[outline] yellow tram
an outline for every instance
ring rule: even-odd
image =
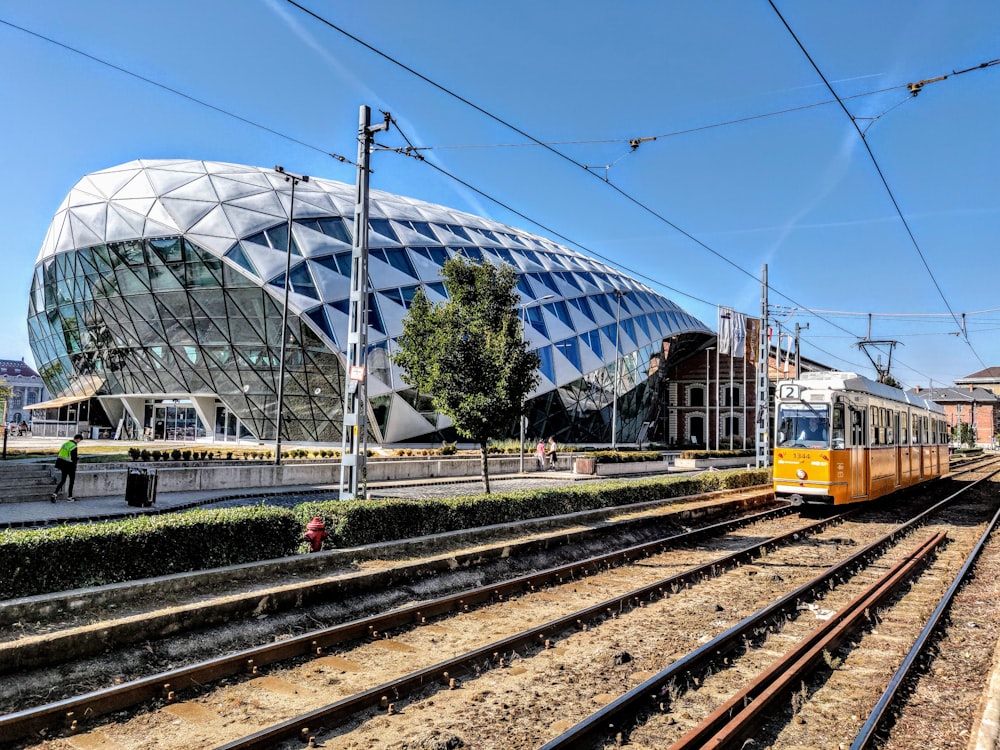
[[[948,469],[948,429],[942,406],[917,396],[850,372],[804,372],[799,379],[778,382],[776,392],[776,424],[773,472],[775,496],[798,504],[839,505],[872,500],[941,475]]]

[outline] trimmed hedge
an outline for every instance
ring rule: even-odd
[[[390,541],[411,537],[596,509],[685,496],[707,492],[766,484],[770,481],[770,469],[734,470],[709,472],[694,476],[657,477],[645,479],[595,484],[586,483],[565,487],[425,500],[382,500],[314,501],[301,504],[294,509],[302,526],[316,516],[323,518],[329,535],[328,546],[343,548]]]
[[[740,457],[754,457],[757,453],[753,450],[744,450],[685,450],[681,452],[680,458],[687,459],[735,458]]]
[[[5,599],[278,558],[303,551],[302,536],[310,519],[323,518],[329,535],[326,548],[346,548],[484,526],[513,523],[530,519],[765,484],[770,481],[770,471],[734,469],[691,476],[662,477],[485,495],[419,500],[334,500],[305,502],[291,509],[263,505],[140,516],[119,521],[0,532],[0,597]]]
[[[291,555],[297,550],[303,530],[292,510],[259,505],[246,507],[191,511],[166,515],[148,515],[105,523],[66,525],[44,529],[0,531],[0,598],[12,598],[256,561]]]
[[[625,463],[636,462],[659,461],[663,458],[662,453],[658,451],[626,451],[608,450],[606,451],[593,451],[586,454],[586,457],[595,459],[597,463]]]

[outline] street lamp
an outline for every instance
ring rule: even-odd
[[[616,349],[615,370],[612,417],[611,450],[617,450],[617,412],[618,394],[620,383],[620,323],[621,303],[622,297],[628,293],[627,291],[615,288],[613,291],[617,299],[616,326]]]
[[[519,472],[523,474],[525,470],[524,465],[525,418],[524,411],[525,398],[522,395],[521,404],[521,412],[519,416],[520,434],[519,457]],[[541,297],[527,301],[521,304],[520,309],[522,327],[521,332],[522,338],[522,342],[527,343],[526,332],[526,312],[527,306],[535,302],[541,302],[555,297],[555,295],[548,294]]]
[[[711,389],[710,366],[710,354],[716,347],[706,347],[706,376],[705,405],[705,446],[707,451],[710,447],[710,406],[710,393]]]
[[[295,187],[300,182],[309,182],[309,176],[294,174],[286,171],[281,165],[275,167],[275,171],[284,176],[286,182],[291,182],[291,191],[289,207],[289,216],[286,246],[286,270],[284,278],[284,301],[282,313],[281,336],[277,398],[275,454],[274,465],[281,465],[281,434],[284,391],[286,342],[287,338],[286,332],[289,300],[291,259],[292,253]]]

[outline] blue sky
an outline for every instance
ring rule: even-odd
[[[25,320],[32,269],[50,220],[70,188],[85,174],[139,158],[191,158],[267,166],[353,183],[355,168],[330,154],[355,159],[359,106],[390,112],[399,126],[378,136],[371,187],[468,211],[546,236],[625,269],[715,328],[717,304],[760,315],[760,269],[767,264],[775,317],[787,328],[802,325],[802,356],[872,376],[875,370],[857,343],[862,338],[897,341],[891,373],[907,386],[943,385],[988,366],[1000,366],[1000,137],[1000,64],[956,73],[1000,58],[1000,4],[994,0],[792,3],[785,0],[700,0],[620,3],[574,0],[482,2],[385,0],[375,3],[300,0],[315,16],[284,0],[0,0],[0,93],[5,173],[0,183],[6,286],[0,298],[0,357],[31,359]],[[946,75],[912,97],[905,85]],[[425,163],[393,150],[409,145],[421,147]]]

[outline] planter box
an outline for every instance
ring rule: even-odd
[[[666,460],[659,461],[650,461],[615,463],[600,463],[596,465],[596,474],[599,476],[618,476],[638,474],[655,474],[668,472],[673,462]]]
[[[81,464],[76,477],[74,493],[77,498],[116,495],[124,495],[128,467],[154,468],[158,475],[158,492],[256,489],[268,487],[315,486],[340,487],[340,461],[335,459],[330,461],[284,462],[277,466],[268,461],[146,462],[101,465]],[[366,463],[367,479],[371,482],[446,477],[480,477],[481,464],[479,457],[428,457],[401,460],[369,458]],[[519,466],[518,456],[489,457],[490,475],[517,474]]]
[[[595,459],[591,458],[576,458],[574,462],[573,472],[576,474],[584,474],[589,475],[595,473],[595,465],[596,467]]]
[[[691,469],[690,470],[712,468],[753,468],[756,463],[755,457],[751,456],[744,457],[718,458],[694,459],[677,458],[674,465],[678,468]]]

